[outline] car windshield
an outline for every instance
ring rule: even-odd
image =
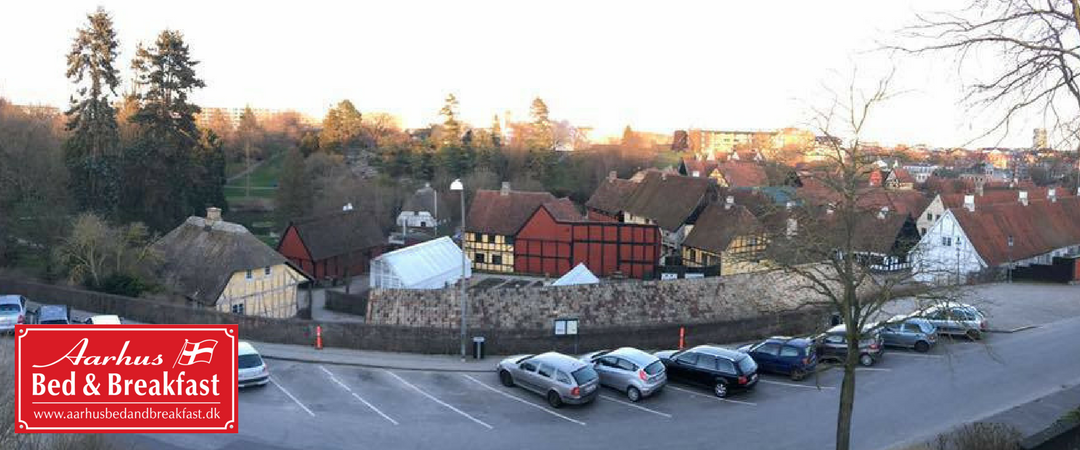
[[[8,315],[12,314],[19,313],[21,310],[20,306],[16,304],[0,304],[0,314],[8,314]]]
[[[745,357],[740,360],[737,363],[740,370],[744,375],[753,373],[757,370],[757,365],[753,359],[749,357]]]
[[[263,362],[261,358],[258,354],[247,354],[243,355],[239,355],[238,362],[238,369],[245,369],[257,367],[261,366]]]
[[[533,358],[534,355],[530,355],[523,357],[516,361],[515,364],[519,364],[531,358]]]
[[[663,371],[664,366],[660,361],[656,361],[650,364],[644,368],[645,372],[649,375],[655,375]]]
[[[578,385],[583,385],[597,379],[598,375],[596,371],[590,366],[586,366],[574,372],[573,371],[572,375]]]

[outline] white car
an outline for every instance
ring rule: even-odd
[[[121,325],[122,323],[120,318],[116,315],[98,315],[87,318],[84,322],[85,324],[102,325]]]
[[[238,345],[238,383],[240,388],[252,386],[263,386],[269,382],[269,372],[268,368],[258,352],[251,344],[245,341],[241,341]]]
[[[25,298],[18,295],[5,295],[0,297],[0,332],[7,333],[14,333],[15,325],[20,324],[24,324],[26,319]]]

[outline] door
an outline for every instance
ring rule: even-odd
[[[537,366],[536,362],[529,360],[523,362],[519,365],[519,369],[515,375],[515,383],[521,386],[528,390],[536,391],[536,376]]]
[[[545,363],[541,363],[538,367],[535,377],[536,383],[535,381],[536,392],[543,395],[549,390],[555,386],[555,374],[556,370],[549,364]],[[560,391],[560,396],[563,394]]]
[[[835,335],[827,335],[824,340],[824,344],[822,350],[823,356],[833,359],[837,359],[843,361],[846,356],[846,344],[843,336]]]
[[[670,367],[669,374],[672,378],[682,381],[693,383],[692,374],[699,354],[692,352],[684,352],[684,353],[677,355]]]
[[[605,356],[598,359],[595,368],[599,376],[601,384],[608,386],[613,386],[615,381],[615,377],[617,377],[617,358],[610,356]]]
[[[693,373],[693,378],[694,382],[703,386],[713,386],[718,373],[717,366],[717,359],[715,356],[706,354],[699,354]]]
[[[919,325],[908,323],[904,323],[900,325],[899,340],[900,341],[899,345],[906,347],[913,347],[918,339],[918,336],[921,331],[918,326]]]
[[[803,356],[800,348],[788,345],[785,345],[781,347],[780,353],[777,359],[776,372],[785,374],[789,374],[793,372],[802,365],[802,360]]]
[[[619,390],[625,390],[632,384],[633,379],[637,377],[637,367],[634,363],[622,358],[617,358],[616,367],[612,369],[612,383],[610,386]]]
[[[757,347],[752,353],[753,358],[761,370],[768,372],[782,371],[782,362],[778,360],[780,348],[780,344],[774,343],[766,343]]]

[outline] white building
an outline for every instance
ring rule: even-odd
[[[443,200],[439,198],[439,193],[426,182],[424,187],[416,191],[413,196],[406,200],[397,218],[397,226],[405,228],[433,228],[448,221],[450,215]]]
[[[461,249],[448,237],[443,237],[384,254],[372,260],[369,284],[370,288],[403,289],[440,289],[456,283],[461,277],[463,259],[465,263],[465,278],[471,277],[471,264],[463,258]]]

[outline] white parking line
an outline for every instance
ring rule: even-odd
[[[673,386],[672,387],[669,383],[666,387],[666,389],[673,389],[693,395],[717,400],[720,401],[733,403],[751,406],[757,406],[756,403],[733,400],[703,394],[686,389]]]
[[[270,378],[271,383],[277,387],[298,405],[310,415],[313,417],[316,417],[314,413],[287,390],[272,378]]]
[[[877,368],[863,367],[859,367],[854,370],[859,371],[872,371],[887,372],[891,371],[891,369],[885,368]]]
[[[888,356],[903,356],[925,358],[940,359],[945,357],[942,355],[937,355],[920,353],[916,353],[896,351],[888,352]]]
[[[601,398],[628,406],[634,408],[638,409],[668,418],[673,417],[669,414],[654,410],[632,403],[624,401],[605,395],[600,395]]]
[[[492,426],[466,413],[455,407],[444,402],[422,390],[416,386],[408,382],[396,374],[387,370],[383,370],[388,374],[396,378],[404,384],[410,387],[419,393],[441,405],[456,412],[472,421],[489,429],[489,430],[494,428]]]
[[[378,414],[395,425],[399,423],[385,414],[373,405],[361,397],[350,388],[338,379],[334,374],[324,367],[320,365],[319,368],[329,376],[331,380],[350,393],[354,397]]]
[[[466,374],[461,374],[466,378],[492,391],[512,399],[533,407],[557,417],[584,426],[587,424],[581,421],[576,420],[550,410],[544,407],[520,398],[514,395],[501,391],[486,384]]]
[[[787,386],[794,387],[814,389],[827,389],[825,390],[835,389],[835,387],[831,386],[803,385],[801,384],[782,382],[763,379],[757,380],[761,383],[766,383],[770,384]]]

